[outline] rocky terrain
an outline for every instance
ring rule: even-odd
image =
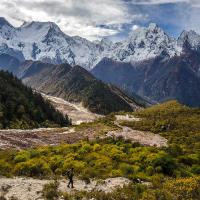
[[[0,149],[17,149],[30,148],[47,145],[58,145],[64,143],[70,143],[75,142],[84,138],[85,137],[78,134],[74,134],[74,130],[73,128],[67,129],[69,128],[41,128],[39,129],[34,129],[26,130],[16,129],[0,130]]]
[[[17,198],[19,200],[43,200],[42,193],[43,186],[48,183],[53,182],[53,180],[43,180],[27,178],[20,178],[14,177],[16,178],[0,178],[0,189],[1,195],[3,195],[7,198],[9,199],[13,197]],[[63,192],[69,192],[67,193],[78,191],[92,191],[96,190],[99,191],[110,192],[117,187],[122,187],[130,183],[130,180],[127,179],[122,177],[118,177],[114,178],[111,178],[103,180],[91,180],[91,182],[87,184],[85,182],[78,179],[75,179],[74,184],[74,189],[69,189],[67,186],[67,179],[59,180],[59,190]]]
[[[116,119],[115,124],[122,129],[118,130],[119,131],[110,131],[105,135],[108,137],[118,138],[121,137],[125,139],[125,140],[129,140],[133,142],[137,142],[142,145],[147,146],[166,147],[167,145],[167,139],[166,139],[158,134],[154,134],[150,132],[149,132],[134,130],[132,128],[120,125],[120,122],[126,121],[131,122],[136,121],[140,121],[140,118],[128,115],[116,115]]]
[[[123,139],[138,143],[145,146],[149,146],[166,147],[167,145],[167,139],[166,139],[158,134],[154,134],[149,132],[134,130],[128,127],[120,125],[120,122],[127,121],[137,121],[140,119],[133,116],[116,115],[115,128],[111,127],[107,127],[105,133],[98,134],[98,131],[101,131],[101,126],[97,124],[95,128],[93,124],[87,128],[81,128],[82,126],[69,127],[63,128],[44,128],[28,130],[12,129],[4,130],[0,130],[0,149],[21,149],[32,148],[40,146],[53,145],[53,146],[65,143],[74,143],[83,140],[93,140],[97,138],[118,138],[122,137]],[[71,116],[73,117],[77,115],[81,114],[78,118],[75,118],[77,123],[79,124],[80,118],[85,122],[89,121],[93,121],[99,117],[94,114],[90,113],[89,117],[81,113],[80,109],[74,109]],[[56,103],[60,102],[59,107],[62,107],[62,112],[64,113],[69,110],[69,106],[65,107],[66,101],[57,98]],[[54,104],[55,97],[45,96],[45,98],[52,99]],[[62,105],[64,102],[64,108]]]
[[[99,118],[100,117],[104,117],[91,112],[87,109],[83,107],[81,103],[71,103],[61,98],[55,97],[48,95],[42,94],[42,96],[50,102],[54,107],[65,115],[67,114],[72,121],[73,126],[74,125],[78,125],[82,123],[85,123],[94,121],[94,120]]]

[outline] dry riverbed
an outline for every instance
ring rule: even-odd
[[[65,143],[74,143],[86,139],[93,140],[98,137],[102,138],[111,137],[118,138],[116,137],[121,137],[125,139],[133,142],[137,142],[145,146],[152,146],[163,147],[167,146],[167,139],[166,139],[158,134],[156,134],[149,132],[134,130],[128,127],[122,126],[120,125],[120,121],[136,121],[141,120],[132,116],[127,116],[117,115],[116,118],[115,124],[117,128],[106,127],[103,134],[99,135],[99,131],[102,131],[103,127],[98,125],[99,124],[83,127],[76,126],[79,128],[74,127],[56,128],[44,128],[28,130],[12,129],[4,130],[0,130],[0,149],[19,149],[17,150],[28,148],[34,148],[34,147],[50,145],[54,146]]]
[[[137,142],[143,145],[148,146],[155,146],[160,147],[167,146],[167,140],[159,135],[154,133],[135,130],[128,127],[122,126],[121,127],[120,122],[125,121],[139,121],[140,119],[135,117],[132,115],[116,115],[116,120],[115,122],[116,128],[110,127],[106,125],[96,123],[83,126],[78,124],[85,122],[91,122],[96,120],[100,117],[103,117],[90,112],[86,109],[79,105],[72,104],[60,98],[49,96],[42,94],[45,98],[49,100],[54,106],[64,114],[68,114],[73,121],[75,125],[73,127],[57,128],[43,128],[28,130],[12,129],[4,130],[0,130],[0,149],[18,149],[32,148],[40,146],[53,145],[57,145],[65,143],[74,143],[86,139],[93,140],[98,137],[104,138],[109,137],[121,137],[125,139],[131,140],[133,142]]]
[[[11,199],[13,197],[17,198],[19,200],[42,200],[42,190],[44,185],[53,181],[54,180],[43,180],[28,178],[21,178],[15,177],[17,178],[0,178],[0,189],[1,195],[4,195],[7,199]],[[62,192],[69,192],[67,193],[78,191],[91,191],[95,190],[99,191],[110,192],[117,187],[122,187],[125,185],[130,183],[131,182],[127,179],[122,177],[118,177],[114,178],[111,178],[103,180],[93,180],[88,184],[85,183],[85,182],[78,179],[75,179],[74,184],[75,189],[71,189],[67,188],[67,180],[63,179],[59,181],[59,190]]]
[[[72,120],[72,124],[77,125],[78,125],[84,122],[91,122],[103,116],[101,116],[91,112],[87,109],[83,107],[81,103],[79,104],[71,103],[62,99],[62,98],[55,97],[44,94],[42,94],[43,97],[49,101],[50,101],[51,104],[55,106],[54,107],[65,115],[67,114]]]
[[[118,127],[122,128],[116,131],[109,131],[105,136],[117,138],[118,137],[122,137],[126,140],[129,140],[133,142],[137,142],[145,146],[151,146],[162,147],[166,147],[167,145],[167,139],[163,137],[158,134],[155,134],[151,132],[142,131],[134,130],[132,128],[120,125],[120,122],[127,121],[139,121],[142,119],[133,116],[131,115],[115,115],[116,119],[115,123]]]

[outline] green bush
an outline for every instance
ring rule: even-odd
[[[42,192],[42,196],[43,196],[45,200],[58,200],[60,195],[60,192],[58,190],[59,183],[56,181],[49,183],[44,185]]]
[[[16,163],[28,161],[30,158],[30,153],[25,151],[20,152],[18,155],[15,156],[14,161]]]
[[[28,176],[32,177],[39,176],[39,177],[46,176],[52,173],[48,165],[44,160],[40,159],[32,159],[29,161],[17,163],[14,169],[14,173],[17,175],[22,176]]]
[[[4,160],[0,160],[0,175],[5,176],[10,176],[10,175],[12,169],[12,165],[7,162]]]
[[[157,157],[156,159],[152,160],[152,164],[154,168],[160,167],[161,168],[161,172],[168,175],[172,175],[174,174],[174,170],[178,167],[177,166],[175,159],[174,159],[171,157],[167,155],[162,155],[164,156]]]

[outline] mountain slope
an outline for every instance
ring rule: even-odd
[[[50,126],[48,125],[67,126],[69,123],[68,118],[63,117],[63,115],[54,109],[49,103],[44,101],[40,94],[35,93],[29,88],[23,85],[20,80],[16,78],[11,74],[7,72],[0,71],[0,128],[18,128],[23,129]]]
[[[139,104],[129,97],[116,87],[109,85],[105,84],[101,81],[98,80],[86,70],[79,66],[72,67],[67,64],[60,65],[49,65],[43,68],[39,67],[39,69],[37,72],[30,74],[31,66],[22,79],[24,83],[36,89],[41,92],[55,96],[60,97],[68,101],[72,102],[83,103],[83,106],[87,108],[91,111],[95,113],[102,114],[107,114],[111,112],[122,111],[130,111],[139,108]],[[34,67],[35,62],[31,63]],[[39,65],[42,63],[38,63]]]
[[[142,62],[132,64],[117,62],[107,59],[102,60],[92,71],[95,76],[103,81],[117,85],[130,92],[136,92],[138,95],[147,97],[153,100],[161,102],[171,99],[176,99],[182,103],[191,106],[200,106],[200,76],[199,72],[200,66],[200,58],[199,53],[193,51],[189,51],[180,56],[176,56],[172,58],[167,60],[162,56]]]
[[[5,53],[1,54],[0,55],[0,69],[3,70],[9,71],[15,73],[17,73],[15,72],[19,69],[18,68],[21,64],[21,62],[16,58],[8,54],[3,54]]]

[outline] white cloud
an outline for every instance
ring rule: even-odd
[[[23,21],[52,21],[58,24],[65,33],[71,35],[77,35],[91,39],[95,39],[106,36],[113,35],[119,32],[121,25],[126,23],[130,23],[142,15],[134,15],[134,13],[130,14],[127,5],[121,0],[58,0],[31,0],[1,0],[0,9],[1,16],[5,17],[12,23],[18,27]]]
[[[175,3],[187,3],[194,7],[200,7],[200,0],[131,0],[130,2],[134,4],[141,5],[153,5],[160,4]]]
[[[133,25],[132,28],[133,31],[137,30],[140,26],[136,25]]]
[[[140,6],[145,7],[149,5],[153,5],[151,12],[159,13],[154,19],[158,19],[162,18],[162,13],[160,13],[159,6],[155,6],[157,5],[169,3],[179,3],[178,5],[188,4],[184,6],[176,6],[176,11],[180,17],[171,21],[164,20],[163,22],[179,27],[181,29],[193,29],[199,32],[199,16],[200,0],[0,0],[0,15],[6,18],[10,22],[16,26],[21,25],[25,21],[52,21],[58,24],[61,29],[68,35],[77,35],[93,40],[108,36],[114,36],[118,33],[123,32],[125,25],[133,26],[132,28],[136,30],[137,26],[132,24],[140,24],[141,21],[151,21],[148,15],[150,10],[140,10]]]
[[[146,5],[153,4],[151,5],[155,4],[159,4],[174,3],[178,3],[183,2],[181,3],[185,2],[187,3],[191,1],[189,0],[132,0],[133,5],[134,4],[142,5]]]

